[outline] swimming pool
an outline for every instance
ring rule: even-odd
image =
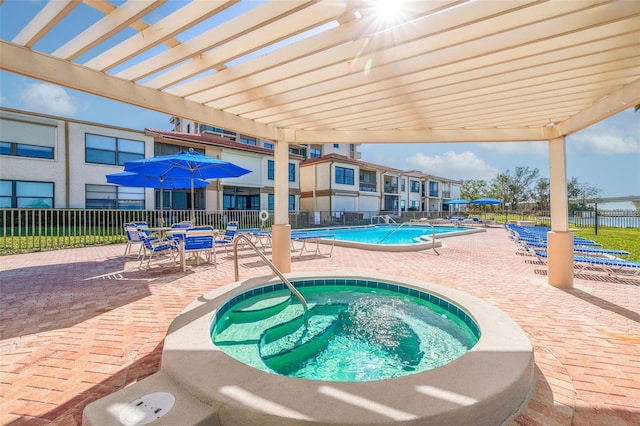
[[[330,241],[336,245],[370,250],[387,251],[417,251],[434,247],[433,237],[434,233],[436,240],[444,238],[480,232],[486,232],[486,228],[479,228],[435,225],[433,227],[417,224],[406,223],[401,225],[376,225],[340,228],[307,229],[303,231],[307,234],[330,234],[335,236],[335,241]],[[441,243],[437,240],[434,246],[439,247]]]
[[[231,357],[266,372],[314,380],[358,382],[400,377],[439,367],[460,357],[478,342],[479,334],[477,324],[459,307],[428,293],[391,284],[368,280],[323,279],[293,282],[305,298],[309,308],[307,312],[283,284],[252,290],[235,298],[218,311],[212,334],[212,341]]]

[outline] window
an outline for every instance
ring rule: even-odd
[[[339,144],[333,144],[334,149],[335,148],[339,148]]]
[[[142,210],[145,208],[144,193],[144,188],[127,187],[111,185],[85,185],[86,209],[109,209],[132,210]]]
[[[413,210],[419,210],[419,201],[415,200],[411,201],[410,202],[410,206],[409,208]]]
[[[295,169],[295,164],[293,163],[289,163],[288,166],[288,180],[291,182],[295,182],[295,178],[296,174]],[[268,160],[268,179],[270,180],[274,180],[275,170],[275,164],[273,160]]]
[[[37,122],[26,121],[23,119],[13,119],[3,115],[0,119],[0,154],[17,157],[23,157],[45,159],[54,159],[54,151],[58,137],[57,132],[58,127],[57,123],[46,120],[37,119]]]
[[[140,141],[112,137],[86,133],[85,136],[85,157],[87,163],[118,165],[123,166],[125,161],[130,161],[144,158],[144,142]]]
[[[354,185],[354,169],[335,166],[335,183],[340,184]]]
[[[290,194],[288,197],[288,210],[290,211],[294,211],[296,210],[295,205],[295,195]],[[267,209],[273,211],[274,209],[274,204],[275,206],[274,198],[274,194],[268,194],[268,204]]]
[[[171,155],[177,154],[177,153],[193,149],[193,151],[204,155],[206,151],[202,148],[194,148],[183,146],[171,144],[156,142],[154,145],[154,156]]]
[[[429,196],[432,197],[438,197],[438,182],[429,181],[429,185],[428,183],[429,189]]]
[[[420,191],[420,181],[412,180],[410,180],[410,192],[415,193],[419,193]]]
[[[290,147],[289,149],[289,153],[299,155],[303,157],[306,157],[306,149],[304,148],[296,148]]]
[[[317,158],[321,156],[321,149],[315,148],[310,148],[310,158]]]
[[[201,133],[206,132],[210,133],[214,133],[224,137],[227,137],[235,141],[236,133],[231,131],[216,127],[210,126],[211,125],[200,124],[199,131]]]
[[[54,183],[50,182],[17,181],[5,180],[0,180],[0,208],[53,208],[54,204]]]
[[[243,143],[250,145],[256,146],[257,144],[257,140],[254,138],[247,136],[241,135],[239,139],[240,142]]]
[[[403,194],[406,190],[406,179],[404,178],[402,178],[400,182],[401,182],[401,192],[403,192]]]
[[[406,207],[406,201],[401,199],[400,204],[401,211],[405,211]]]
[[[296,164],[290,163],[288,165],[288,181],[291,182],[295,182],[296,178],[296,174],[295,165]]]
[[[265,141],[263,145],[264,147],[264,148],[272,150],[274,149],[274,144],[272,143],[266,142]]]
[[[377,187],[376,182],[376,171],[370,171],[360,170],[359,183],[359,187],[360,191],[375,192]]]
[[[0,154],[22,157],[53,159],[54,157],[53,152],[53,147],[7,142],[2,141],[0,144]]]

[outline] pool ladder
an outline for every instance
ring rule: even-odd
[[[246,235],[241,234],[237,234],[234,239],[233,245],[234,257],[234,263],[235,281],[239,281],[239,266],[237,248],[239,241],[242,240],[247,243],[283,282],[288,288],[294,296],[296,296],[304,308],[305,320],[307,319],[308,308],[306,300],[303,296],[295,287],[267,257]]]
[[[438,251],[436,250],[435,231],[435,227],[430,223],[427,224],[431,227],[432,233],[431,239],[432,245],[431,249],[433,249],[435,253],[439,255]],[[385,240],[406,224],[411,222],[403,222],[396,227],[388,234],[381,240],[377,243],[379,244],[383,243]]]

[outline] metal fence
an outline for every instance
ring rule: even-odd
[[[191,210],[167,210],[160,216],[157,211],[123,210],[47,209],[0,209],[0,254],[5,254],[119,243],[127,242],[122,225],[132,222],[146,222],[152,227],[168,226],[173,223],[190,220]],[[399,223],[421,218],[440,219],[449,217],[449,212],[429,212],[407,211],[400,214],[382,211],[351,212],[339,211],[291,211],[288,216],[292,229],[365,225],[384,222]],[[265,222],[261,220],[259,210],[226,210],[222,211],[195,211],[196,225],[208,225],[218,229],[224,229],[229,221],[238,221],[240,228],[271,228],[273,216],[271,212]],[[601,212],[576,212],[570,219],[570,225],[586,227],[611,227],[640,228],[640,211],[605,211]],[[520,220],[532,221],[538,226],[550,226],[550,216],[549,212],[528,212],[524,213],[493,210],[485,211],[455,213],[467,217],[477,217],[485,223],[503,224],[509,221]]]

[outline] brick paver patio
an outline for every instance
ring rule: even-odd
[[[148,272],[139,271],[134,257],[123,259],[124,244],[0,257],[0,425],[75,425],[81,423],[83,409],[88,403],[158,371],[164,336],[171,321],[193,300],[206,291],[234,280],[232,260],[220,252],[217,267],[206,265],[194,266],[183,272],[171,265],[155,266]],[[545,266],[536,263],[533,258],[517,254],[505,231],[491,227],[484,233],[445,239],[438,255],[431,251],[408,253],[383,253],[336,247],[331,258],[305,256],[292,262],[292,271],[361,270],[416,278],[459,289],[486,300],[508,313],[526,332],[535,348],[537,387],[528,407],[513,423],[521,425],[640,425],[640,276],[614,280],[605,274],[587,272],[577,276],[572,290],[555,289],[546,283]],[[244,252],[239,262],[241,279],[271,273],[257,257]]]

